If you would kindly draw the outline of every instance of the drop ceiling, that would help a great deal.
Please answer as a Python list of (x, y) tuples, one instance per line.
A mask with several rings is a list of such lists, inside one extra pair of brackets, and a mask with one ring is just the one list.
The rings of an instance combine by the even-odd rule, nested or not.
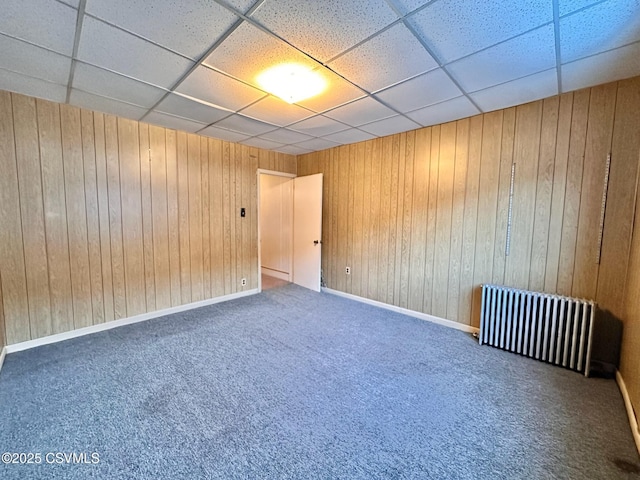
[[(527, 102), (573, 90), (640, 74), (640, 0), (313, 0), (3, 0), (0, 21), (0, 88), (181, 130), (292, 154), (300, 154), (427, 126)], [(262, 91), (255, 82), (258, 74), (271, 65), (293, 61), (318, 71), (330, 85), (324, 94), (291, 105)]]

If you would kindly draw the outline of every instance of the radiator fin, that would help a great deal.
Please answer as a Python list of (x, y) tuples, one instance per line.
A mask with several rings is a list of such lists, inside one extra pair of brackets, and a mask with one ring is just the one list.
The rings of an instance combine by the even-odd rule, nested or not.
[(574, 370), (589, 375), (591, 346), (596, 305), (593, 301), (493, 285), (482, 285), (482, 295), (479, 342), (485, 344)]

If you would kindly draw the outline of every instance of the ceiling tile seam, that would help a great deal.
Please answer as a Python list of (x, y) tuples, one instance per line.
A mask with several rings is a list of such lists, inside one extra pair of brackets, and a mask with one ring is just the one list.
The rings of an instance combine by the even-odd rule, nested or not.
[(221, 43), (225, 40), (243, 23), (243, 19), (237, 19), (227, 31), (214, 42), (212, 46), (207, 49), (198, 61), (197, 61), (170, 87), (168, 92), (161, 97), (149, 110), (142, 118), (143, 119), (148, 115), (163, 101), (181, 85), (204, 61)]
[[(142, 120), (148, 116), (156, 107), (182, 84), (197, 68), (203, 64), (204, 60), (230, 36), (245, 20), (243, 15), (239, 19), (234, 22), (207, 50), (200, 56), (199, 60), (194, 63), (181, 78), (178, 79), (165, 95), (153, 105), (141, 119)], [(257, 0), (247, 13), (252, 13), (260, 7), (265, 0)]]
[(67, 7), (72, 8), (72, 9), (77, 10), (77, 8), (72, 5), (61, 0), (54, 0), (58, 3)]
[[(536, 72), (530, 73), (526, 75), (502, 82), (486, 87), (476, 90), (469, 92), (469, 95), (473, 95), (490, 89), (504, 85), (524, 79), (530, 77), (556, 69), (555, 65), (554, 67), (547, 68)], [(458, 98), (460, 97), (455, 97)]]
[(450, 71), (446, 67), (441, 60), (435, 53), (431, 47), (421, 37), (412, 25), (406, 19), (402, 21), (409, 30), (421, 44), (425, 49), (440, 66), (442, 70), (468, 100), (479, 112), (484, 112), (479, 106), (469, 95), (466, 91)]
[(54, 54), (68, 58), (72, 58), (68, 55), (57, 51), (50, 48), (16, 36), (5, 33), (0, 31), (0, 36), (2, 36), (19, 42), (33, 46)]
[(98, 65), (92, 63), (85, 60), (75, 59), (76, 64), (80, 64), (89, 66), (118, 76), (126, 79), (131, 80), (144, 85), (162, 90), (166, 92), (170, 92), (166, 88), (158, 85), (153, 84), (135, 77), (130, 76), (120, 72)]
[(378, 36), (384, 33), (390, 29), (403, 22), (403, 18), (398, 18), (386, 26), (379, 30), (357, 43), (324, 62), (319, 62), (325, 64), (325, 66), (333, 62), (357, 48), (362, 45)]
[(493, 48), (521, 37), (541, 28), (551, 25), (554, 23), (552, 19), (551, 21), (545, 22), (513, 36), (490, 45), (477, 50), (473, 52), (457, 58), (448, 62), (442, 64), (443, 67), (447, 67), (454, 63), (464, 60), (475, 55), (486, 51)]
[(118, 30), (122, 32), (126, 33), (154, 46), (160, 48), (165, 51), (189, 61), (192, 62), (196, 61), (195, 59), (173, 49), (161, 44), (138, 33), (128, 29), (97, 16), (97, 15), (85, 12), (85, 16), (104, 24), (110, 27)]
[[(317, 59), (308, 53), (294, 45), (282, 37), (266, 27), (252, 17), (251, 16), (265, 0), (260, 0), (244, 15), (232, 7), (218, 0), (213, 0), (230, 11), (234, 13), (246, 22), (272, 37), (286, 44), (290, 47), (317, 64), (317, 68), (324, 67), (368, 96), (369, 92), (337, 72), (323, 62)], [(395, 24), (398, 21), (394, 21)]]
[(77, 56), (81, 35), (84, 18), (84, 14), (87, 0), (80, 0), (78, 9), (77, 10), (76, 26), (71, 61), (70, 69), (67, 84), (67, 89), (65, 103), (69, 104), (75, 73), (76, 64), (75, 60)]
[[(32, 75), (18, 71), (10, 69), (0, 65), (0, 71), (8, 72), (32, 79), (41, 81), (49, 84), (66, 88), (66, 85)], [(15, 92), (18, 93), (20, 92)]]
[(562, 75), (560, 65), (561, 67), (561, 51), (560, 36), (559, 13), (559, 0), (553, 0), (552, 4), (553, 12), (554, 33), (555, 53), (556, 60), (557, 82), (557, 88), (558, 94), (562, 94)]
[[(73, 88), (72, 90), (88, 94), (94, 96), (119, 103), (131, 106), (138, 108), (146, 111), (147, 107), (127, 101), (121, 99), (117, 99), (109, 96), (93, 92), (88, 91), (80, 88)], [(194, 121), (193, 119), (188, 119), (184, 117), (179, 117), (184, 119)], [(165, 112), (160, 112), (163, 113)], [(177, 115), (172, 115), (175, 116)]]
[(598, 52), (580, 57), (561, 64), (563, 66), (569, 65), (573, 63), (594, 57), (607, 53), (634, 45), (640, 45), (640, 40), (635, 40), (635, 41), (622, 45)]
[(379, 94), (385, 92), (390, 89), (404, 84), (416, 79), (420, 77), (436, 71), (441, 68), (440, 65), (426, 71), (418, 73), (397, 82), (388, 85), (377, 90), (371, 91), (370, 95), (374, 96)]
[(608, 1), (610, 0), (600, 0), (593, 3), (580, 8), (574, 11), (572, 11), (566, 14), (559, 17), (560, 19), (564, 19), (566, 18), (585, 11)]

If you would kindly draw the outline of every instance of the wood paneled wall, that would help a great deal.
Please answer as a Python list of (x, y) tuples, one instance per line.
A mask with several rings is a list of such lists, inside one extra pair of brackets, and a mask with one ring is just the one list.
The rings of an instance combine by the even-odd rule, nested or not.
[[(95, 324), (258, 287), (257, 248), (257, 168), (296, 172), (295, 157), (176, 131), (15, 94), (0, 91), (0, 273), (0, 340), (11, 344)], [(248, 210), (245, 219), (239, 216), (241, 206)], [(249, 285), (241, 287), (240, 278), (246, 277)]]
[[(635, 195), (640, 117), (640, 78), (616, 82), (462, 120), (297, 157), (299, 175), (325, 173), (323, 216), (323, 274), (329, 288), (472, 325), (478, 326), (479, 284), (494, 283), (560, 294), (597, 299), (600, 305), (621, 317)], [(601, 261), (597, 263), (600, 216), (607, 155), (611, 151), (612, 157)], [(511, 172), (515, 163), (515, 171), (510, 252), (505, 254)], [(345, 275), (345, 266), (351, 266), (351, 275)]]

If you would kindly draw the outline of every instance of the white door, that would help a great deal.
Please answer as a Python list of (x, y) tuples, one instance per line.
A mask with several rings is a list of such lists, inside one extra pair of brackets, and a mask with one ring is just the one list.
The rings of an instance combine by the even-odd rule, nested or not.
[(293, 256), (293, 283), (320, 292), (321, 250), (322, 208), (322, 185), (323, 178), (322, 174), (308, 175), (294, 178), (294, 213)]

